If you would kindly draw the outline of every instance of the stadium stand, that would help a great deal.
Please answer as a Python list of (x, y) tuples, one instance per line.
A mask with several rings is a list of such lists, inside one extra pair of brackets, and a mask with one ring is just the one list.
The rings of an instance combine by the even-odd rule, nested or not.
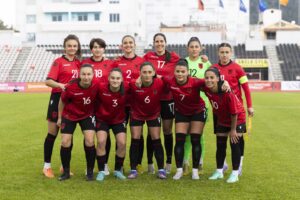
[(268, 58), (266, 51), (266, 49), (267, 48), (263, 47), (263, 51), (246, 51), (246, 49), (245, 44), (239, 44), (236, 46), (234, 46), (234, 51), (236, 59), (237, 58), (254, 58), (258, 59), (263, 58)]
[(284, 80), (294, 81), (296, 80), (300, 80), (300, 49), (298, 45), (296, 44), (281, 44), (277, 46), (276, 47), (276, 48), (279, 60), (283, 63), (280, 64), (281, 69), (283, 74)]
[(19, 54), (22, 50), (22, 48), (17, 46), (13, 47), (14, 46), (3, 45), (5, 46), (0, 47), (0, 71), (1, 69), (0, 78), (0, 82), (4, 82), (7, 80), (9, 73), (10, 72), (12, 68), (14, 63), (15, 63), (17, 58)]
[[(0, 47), (0, 82), (40, 82), (44, 81), (51, 65), (54, 59), (62, 55), (63, 51), (63, 46), (61, 45), (40, 44), (34, 47), (28, 47), (10, 46), (6, 45)], [(300, 80), (300, 47), (296, 44), (283, 44), (276, 46), (276, 49), (282, 72), (285, 80)], [(265, 46), (263, 51), (246, 51), (244, 44), (240, 44), (234, 47), (234, 58), (268, 58)], [(218, 45), (214, 44), (204, 44), (202, 53), (208, 56), (212, 64), (218, 62), (218, 58), (217, 51)], [(108, 59), (113, 59), (121, 55), (122, 51), (119, 47), (119, 45), (111, 44), (112, 45), (107, 45), (105, 54)], [(169, 44), (167, 47), (168, 50), (177, 52), (182, 57), (187, 57), (187, 48), (186, 44)], [(82, 44), (82, 57), (83, 59), (91, 56), (88, 44)], [(144, 48), (144, 53), (153, 49), (153, 45), (149, 45)], [(267, 77), (261, 79), (267, 81)]]

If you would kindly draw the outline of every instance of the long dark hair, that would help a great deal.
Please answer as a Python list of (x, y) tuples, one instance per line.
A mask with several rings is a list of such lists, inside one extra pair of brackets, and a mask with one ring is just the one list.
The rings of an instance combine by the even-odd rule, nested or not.
[[(163, 38), (165, 42), (166, 43), (167, 43), (166, 36), (162, 33), (156, 33), (153, 37), (153, 43), (155, 43), (155, 40), (157, 36), (159, 36), (163, 37)], [(165, 49), (165, 61), (168, 62), (171, 60), (171, 56), (170, 52)]]
[[(125, 94), (124, 82), (122, 81), (120, 85), (120, 90), (119, 91), (122, 96)], [(110, 70), (112, 71), (109, 72), (109, 76), (110, 76), (112, 72), (119, 72), (121, 75), (122, 77), (122, 72), (120, 68), (117, 67)]]
[(205, 74), (209, 71), (213, 72), (216, 76), (217, 78), (218, 76), (219, 80), (217, 84), (218, 88), (218, 94), (224, 93), (222, 91), (222, 85), (224, 84), (224, 80), (221, 80), (221, 76), (219, 70), (215, 67), (211, 67), (209, 68), (205, 71)]
[(66, 42), (70, 40), (74, 40), (76, 41), (78, 45), (78, 49), (76, 53), (77, 58), (79, 58), (80, 60), (81, 56), (81, 45), (79, 39), (76, 35), (72, 34), (70, 34), (64, 39), (63, 43), (63, 47), (66, 48)]

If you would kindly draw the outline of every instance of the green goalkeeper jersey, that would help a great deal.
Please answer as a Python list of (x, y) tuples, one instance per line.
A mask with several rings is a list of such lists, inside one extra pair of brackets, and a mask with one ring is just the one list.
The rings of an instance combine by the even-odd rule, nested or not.
[[(189, 69), (189, 73), (191, 77), (195, 77), (203, 79), (204, 77), (205, 72), (211, 65), (210, 61), (203, 63), (201, 58), (199, 55), (199, 57), (196, 61), (192, 61), (188, 58), (190, 57), (186, 57), (187, 62), (188, 60)], [(205, 92), (200, 92), (200, 95), (203, 100), (204, 100), (206, 107), (207, 109), (209, 105), (209, 101), (208, 99), (204, 93)]]

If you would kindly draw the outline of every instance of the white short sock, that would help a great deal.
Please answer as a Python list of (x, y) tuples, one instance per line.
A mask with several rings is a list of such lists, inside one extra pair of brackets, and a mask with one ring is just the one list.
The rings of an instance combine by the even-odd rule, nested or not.
[(45, 161), (44, 166), (45, 169), (51, 168), (51, 163), (46, 163)]
[(238, 170), (233, 170), (232, 173), (233, 175), (238, 176)]
[(217, 169), (217, 172), (221, 173), (222, 175), (223, 173), (223, 169)]

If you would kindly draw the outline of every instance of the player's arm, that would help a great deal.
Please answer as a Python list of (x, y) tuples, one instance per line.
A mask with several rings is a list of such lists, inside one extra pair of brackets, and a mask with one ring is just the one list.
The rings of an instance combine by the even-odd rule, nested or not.
[(249, 89), (248, 79), (246, 75), (245, 75), (241, 77), (240, 76), (239, 82), (241, 85), (245, 95), (247, 106), (248, 115), (251, 116), (253, 116), (254, 112), (254, 110), (252, 106), (252, 102), (250, 88)]
[(237, 121), (237, 114), (233, 114), (235, 115), (231, 115), (231, 129), (229, 133), (230, 139), (232, 143), (238, 143), (238, 135), (236, 131)]
[(59, 88), (63, 90), (65, 89), (65, 84), (57, 82), (52, 79), (47, 79), (45, 83), (46, 85), (52, 88)]
[(61, 127), (62, 113), (62, 112), (64, 108), (64, 104), (61, 98), (60, 98), (58, 106), (58, 115), (57, 126), (60, 127)]

